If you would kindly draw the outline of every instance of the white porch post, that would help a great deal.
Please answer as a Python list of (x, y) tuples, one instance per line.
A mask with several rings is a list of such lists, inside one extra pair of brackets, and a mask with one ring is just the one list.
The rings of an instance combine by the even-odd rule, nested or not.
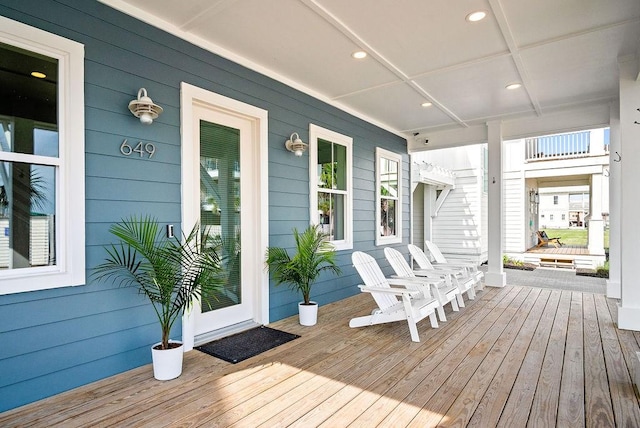
[(640, 264), (640, 222), (637, 217), (640, 210), (640, 193), (636, 187), (640, 180), (640, 150), (636, 149), (640, 138), (640, 125), (633, 123), (640, 120), (640, 112), (636, 109), (640, 108), (640, 83), (638, 69), (638, 59), (635, 57), (619, 60), (620, 82), (620, 158), (615, 152), (611, 153), (611, 164), (620, 163), (621, 177), (621, 298), (618, 313), (618, 327), (623, 329), (640, 330), (640, 277), (638, 269)]
[(605, 155), (604, 136), (604, 131), (603, 127), (598, 129), (590, 131), (589, 150), (590, 155)]
[(502, 177), (502, 145), (501, 122), (497, 121), (487, 122), (488, 132), (487, 131), (488, 144), (488, 175), (489, 179), (488, 202), (488, 271), (485, 276), (485, 286), (504, 287), (506, 284), (506, 275), (503, 269), (503, 263), (502, 259), (503, 251), (503, 200)]
[(434, 186), (425, 184), (423, 186), (424, 206), (423, 210), (424, 220), (424, 228), (423, 241), (419, 246), (425, 250), (427, 249), (422, 247), (424, 247), (424, 240), (433, 240), (432, 232), (433, 228), (433, 219), (432, 215), (434, 211), (435, 197), (435, 190)]
[(607, 285), (607, 297), (620, 299), (621, 295), (621, 249), (620, 245), (621, 235), (621, 182), (620, 178), (621, 170), (621, 163), (611, 161), (614, 157), (616, 152), (621, 153), (620, 142), (620, 105), (614, 103), (611, 108), (610, 129), (610, 143), (609, 147), (610, 151), (609, 180), (609, 278), (606, 283)]
[(588, 226), (588, 246), (589, 254), (596, 255), (604, 255), (604, 222), (602, 218), (602, 189), (603, 175), (601, 173), (591, 175), (590, 196), (590, 216)]

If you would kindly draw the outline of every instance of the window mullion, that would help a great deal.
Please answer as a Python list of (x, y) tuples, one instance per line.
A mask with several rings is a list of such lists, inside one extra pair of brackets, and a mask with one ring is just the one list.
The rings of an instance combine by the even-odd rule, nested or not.
[(0, 152), (0, 161), (25, 163), (42, 165), (51, 166), (60, 166), (62, 162), (59, 157), (54, 157), (44, 156), (29, 154), (9, 152)]

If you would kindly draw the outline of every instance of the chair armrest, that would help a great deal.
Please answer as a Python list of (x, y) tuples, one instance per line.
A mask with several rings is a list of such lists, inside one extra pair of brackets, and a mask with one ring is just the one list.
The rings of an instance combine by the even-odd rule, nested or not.
[[(438, 268), (434, 265), (434, 269), (432, 270), (422, 270), (419, 272), (433, 272), (441, 276), (444, 275), (454, 275), (464, 274), (466, 270), (462, 268), (457, 270), (451, 269), (447, 269), (443, 267), (442, 266)], [(419, 275), (418, 270), (414, 271), (417, 275)], [(422, 275), (422, 273), (419, 274)]]
[(448, 275), (452, 274), (451, 273), (443, 270), (427, 269), (414, 269), (413, 271), (416, 276), (423, 278), (438, 278), (442, 279)]
[(475, 264), (471, 262), (467, 263), (461, 262), (456, 263), (452, 263), (446, 262), (448, 263), (434, 263), (433, 266), (435, 267), (439, 266), (453, 268), (464, 268), (477, 270), (478, 266)]
[(417, 277), (410, 278), (408, 277), (401, 277), (393, 276), (386, 279), (390, 285), (394, 285), (415, 287), (417, 285), (424, 285), (443, 282), (443, 280), (438, 278), (437, 280), (431, 280), (427, 278)]
[(364, 285), (358, 285), (362, 292), (367, 292), (371, 293), (375, 292), (397, 295), (404, 295), (413, 296), (420, 295), (423, 293), (418, 290), (412, 290), (405, 288), (398, 288), (376, 287), (372, 287)]

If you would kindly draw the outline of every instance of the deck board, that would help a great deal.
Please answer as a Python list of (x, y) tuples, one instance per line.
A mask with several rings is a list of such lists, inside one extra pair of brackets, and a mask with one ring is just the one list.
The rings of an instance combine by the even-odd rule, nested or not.
[[(531, 290), (529, 294), (520, 293), (511, 306), (505, 309), (493, 328), (489, 330), (468, 354), (458, 368), (439, 389), (439, 391), (455, 391), (455, 394), (445, 393), (437, 393), (411, 422), (409, 426), (420, 427), (445, 424), (453, 426), (464, 426), (476, 407), (501, 364), (506, 353), (517, 336), (529, 313), (534, 305), (541, 290)], [(498, 325), (504, 325), (503, 331), (499, 330)], [(520, 295), (525, 298), (520, 302)]]
[(438, 364), (457, 348), (459, 343), (475, 331), (480, 330), (482, 321), (501, 300), (516, 295), (506, 288), (497, 293), (486, 293), (479, 298), (483, 305), (468, 303), (466, 308), (455, 314), (447, 316), (449, 320), (446, 324), (442, 324), (439, 330), (446, 336), (442, 342), (434, 341), (428, 345), (425, 353), (413, 353), (406, 358), (395, 371), (394, 376), (380, 379), (372, 388), (365, 390), (351, 402), (346, 405), (321, 424), (326, 427), (345, 426), (351, 423), (361, 426), (374, 426), (379, 423), (428, 375), (434, 365)]
[[(453, 344), (447, 359), (443, 359), (437, 364), (432, 364), (421, 367), (420, 374), (422, 381), (406, 395), (393, 395), (399, 403), (395, 407), (382, 422), (382, 426), (406, 426), (422, 411), (423, 417), (441, 417), (448, 406), (450, 400), (454, 400), (460, 390), (472, 367), (472, 362), (481, 362), (482, 352), (486, 350), (486, 343), (493, 341), (504, 328), (504, 322), (509, 320), (514, 312), (522, 304), (529, 292), (521, 293), (515, 290), (497, 304), (485, 318), (465, 337)], [(467, 361), (466, 372), (459, 368), (463, 361)], [(379, 412), (373, 411), (367, 416), (372, 416)], [(441, 350), (436, 350), (433, 354), (438, 354)]]
[(183, 376), (167, 383), (153, 380), (151, 366), (145, 366), (0, 415), (0, 427), (169, 426), (305, 427), (436, 426), (599, 426), (640, 426), (640, 407), (631, 382), (635, 353), (640, 351), (639, 334), (615, 328), (617, 303), (598, 294), (552, 290), (520, 286), (500, 288), (487, 288), (457, 313), (447, 307), (448, 321), (433, 330), (426, 319), (419, 324), (421, 343), (411, 343), (407, 323), (400, 322), (350, 330), (349, 318), (368, 313), (375, 305), (367, 293), (321, 307), (318, 326), (300, 327), (295, 316), (270, 325), (302, 337), (235, 365), (196, 351), (186, 353)]
[(570, 246), (564, 245), (557, 248), (550, 245), (546, 246), (540, 247), (533, 247), (528, 249), (525, 253), (533, 253), (538, 254), (542, 256), (545, 254), (552, 255), (568, 255), (572, 256), (579, 255), (590, 255), (589, 251), (587, 247), (577, 246)]
[(585, 427), (584, 394), (584, 355), (582, 293), (572, 293), (571, 299), (563, 366), (558, 407), (557, 425), (571, 427)]
[(557, 417), (558, 403), (560, 392), (560, 382), (562, 378), (564, 354), (571, 299), (571, 292), (562, 291), (558, 306), (545, 352), (542, 368), (538, 380), (530, 413), (527, 422), (527, 427), (548, 427), (555, 426)]
[[(546, 350), (560, 299), (561, 291), (552, 290), (541, 319), (537, 327), (533, 338), (527, 349), (515, 381), (510, 390), (502, 390), (502, 394), (508, 394), (504, 404), (496, 400), (489, 399), (493, 408), (502, 407), (502, 411), (498, 416), (499, 418), (495, 424), (490, 420), (485, 423), (476, 426), (486, 426), (511, 427), (519, 425), (524, 425), (524, 421), (528, 420), (537, 386), (541, 374)], [(476, 425), (472, 419), (471, 424)], [(481, 412), (478, 417), (482, 416)]]
[(603, 296), (599, 296), (596, 300), (604, 354), (608, 376), (610, 392), (617, 426), (627, 426), (640, 427), (640, 409), (637, 398), (633, 389), (631, 378), (633, 367), (627, 366), (626, 362), (632, 357), (631, 355), (623, 356), (625, 346), (621, 342), (617, 330), (614, 326), (610, 312)]
[(456, 420), (456, 425), (463, 426), (477, 427), (496, 426), (510, 395), (517, 397), (517, 393), (512, 392), (521, 368), (532, 342), (535, 338), (539, 324), (547, 309), (552, 290), (542, 290), (537, 297), (534, 308), (528, 315), (524, 325), (506, 354), (501, 367), (491, 379), (491, 383), (483, 393), (473, 398), (472, 405), (478, 403), (472, 414), (467, 414), (468, 418)]
[(614, 427), (615, 423), (608, 382), (603, 350), (594, 298), (593, 294), (584, 294), (583, 299), (584, 321), (584, 341), (585, 405), (585, 417), (587, 426), (608, 427)]

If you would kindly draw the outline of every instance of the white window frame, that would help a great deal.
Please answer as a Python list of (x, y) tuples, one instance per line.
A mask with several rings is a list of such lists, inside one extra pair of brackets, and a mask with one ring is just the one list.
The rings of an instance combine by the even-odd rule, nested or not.
[[(385, 245), (398, 243), (402, 243), (402, 165), (402, 155), (377, 147), (375, 155), (376, 161), (376, 167), (375, 171), (376, 177), (376, 185), (375, 190), (376, 196), (375, 209), (376, 215), (375, 232), (376, 240), (375, 238), (376, 245)], [(382, 200), (382, 196), (380, 190), (382, 181), (381, 172), (382, 172), (381, 163), (382, 158), (398, 163), (398, 193), (396, 197), (386, 199), (396, 199), (396, 226), (394, 235), (384, 236), (380, 235), (380, 226), (382, 222), (380, 209)]]
[(353, 248), (353, 206), (352, 153), (353, 139), (347, 136), (310, 123), (309, 130), (309, 166), (310, 180), (310, 214), (311, 224), (317, 225), (319, 223), (318, 214), (318, 190), (326, 191), (327, 189), (318, 189), (317, 164), (317, 160), (318, 139), (330, 141), (335, 144), (343, 145), (346, 149), (346, 181), (347, 187), (346, 191), (342, 191), (332, 190), (331, 192), (345, 195), (345, 203), (344, 222), (345, 226), (344, 235), (344, 239), (330, 241), (334, 246), (336, 250), (348, 250)]
[(56, 265), (0, 271), (0, 295), (70, 286), (82, 285), (86, 283), (85, 264), (85, 173), (84, 160), (85, 156), (84, 103), (84, 45), (1, 16), (0, 17), (0, 42), (53, 58), (58, 59), (58, 122), (59, 158), (38, 160), (38, 156), (16, 153), (0, 152), (0, 161), (53, 164), (56, 168)]

